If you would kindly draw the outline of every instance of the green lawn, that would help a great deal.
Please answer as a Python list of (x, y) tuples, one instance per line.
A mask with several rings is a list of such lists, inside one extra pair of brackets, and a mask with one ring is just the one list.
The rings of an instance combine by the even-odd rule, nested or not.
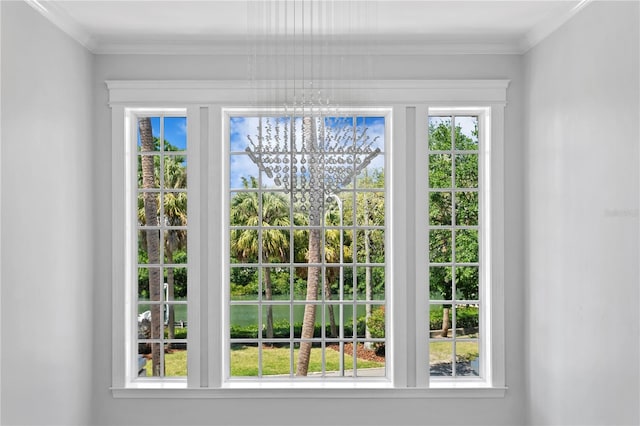
[[(436, 341), (430, 343), (429, 354), (430, 364), (444, 363), (451, 362), (452, 358), (452, 350), (453, 350), (451, 341)], [(470, 361), (477, 358), (479, 354), (478, 342), (457, 341), (456, 344), (457, 361)]]
[[(231, 350), (231, 376), (248, 376), (255, 377), (258, 373), (258, 348), (244, 346)], [(290, 362), (290, 348), (264, 348), (263, 353), (263, 375), (270, 375), (289, 374)], [(165, 375), (173, 377), (178, 376), (186, 376), (187, 370), (186, 366), (187, 350), (175, 350), (165, 355)], [(326, 371), (339, 371), (339, 353), (331, 349), (327, 349), (325, 353), (326, 361)], [(309, 372), (321, 372), (321, 348), (312, 348)], [(362, 360), (357, 360), (357, 368), (367, 368), (384, 367), (384, 363)], [(352, 356), (345, 356), (345, 369), (351, 369), (353, 360)], [(151, 375), (152, 367), (150, 359), (146, 364), (147, 375)], [(298, 349), (294, 349), (294, 369), (298, 354)]]
[[(231, 376), (248, 376), (253, 377), (258, 375), (258, 347), (241, 346), (243, 347), (231, 350)], [(272, 375), (289, 374), (290, 370), (290, 348), (265, 348), (262, 352), (263, 375)], [(312, 348), (308, 372), (322, 372), (322, 353), (321, 348)], [(325, 353), (326, 371), (339, 371), (339, 352), (331, 349), (326, 349)], [(357, 359), (357, 368), (367, 368), (384, 367), (384, 363)], [(352, 369), (353, 357), (345, 355), (344, 360), (345, 369)], [(294, 349), (294, 369), (295, 371), (298, 355), (298, 348)]]

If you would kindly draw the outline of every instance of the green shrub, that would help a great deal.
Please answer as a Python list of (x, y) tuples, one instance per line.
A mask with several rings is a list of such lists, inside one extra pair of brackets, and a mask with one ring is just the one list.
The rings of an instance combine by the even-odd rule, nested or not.
[[(478, 327), (478, 308), (473, 306), (461, 306), (456, 308), (457, 315), (456, 316), (456, 328), (462, 328), (469, 329)], [(431, 309), (430, 314), (430, 330), (438, 330), (442, 328), (443, 314), (443, 310), (441, 306), (440, 309)], [(449, 315), (451, 316), (451, 311)]]
[(385, 338), (385, 310), (384, 306), (382, 306), (373, 310), (369, 319), (366, 323), (373, 338)]

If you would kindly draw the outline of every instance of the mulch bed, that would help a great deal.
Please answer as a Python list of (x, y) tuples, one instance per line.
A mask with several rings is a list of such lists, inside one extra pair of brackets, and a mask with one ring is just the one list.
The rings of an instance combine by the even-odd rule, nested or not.
[[(385, 357), (378, 354), (377, 355), (375, 350), (370, 350), (366, 349), (362, 343), (358, 343), (356, 350), (357, 358), (359, 359), (385, 363)], [(345, 354), (349, 355), (353, 354), (353, 343), (344, 343), (344, 350)], [(339, 344), (332, 344), (326, 346), (329, 348), (339, 352), (340, 348)]]

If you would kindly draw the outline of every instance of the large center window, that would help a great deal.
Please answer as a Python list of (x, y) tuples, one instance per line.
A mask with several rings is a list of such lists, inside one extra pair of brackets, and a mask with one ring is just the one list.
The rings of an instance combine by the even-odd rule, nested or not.
[(385, 358), (387, 292), (390, 286), (385, 256), (386, 235), (385, 204), (387, 198), (385, 165), (386, 111), (343, 111), (331, 114), (295, 114), (231, 111), (226, 114), (228, 167), (227, 243), (225, 328), (227, 333), (225, 372), (227, 378), (333, 378), (386, 377)]

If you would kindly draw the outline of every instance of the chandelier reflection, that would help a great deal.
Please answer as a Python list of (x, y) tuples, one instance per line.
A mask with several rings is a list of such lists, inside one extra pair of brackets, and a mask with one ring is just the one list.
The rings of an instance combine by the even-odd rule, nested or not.
[[(364, 121), (347, 115), (335, 101), (335, 84), (347, 71), (352, 75), (358, 73), (358, 69), (345, 65), (344, 56), (335, 51), (357, 51), (364, 71), (366, 66), (365, 55), (354, 43), (358, 26), (367, 20), (368, 11), (366, 2), (346, 2), (340, 8), (332, 1), (292, 0), (248, 2), (248, 25), (253, 31), (249, 61), (249, 77), (256, 94), (255, 105), (261, 108), (267, 107), (267, 112), (261, 116), (254, 135), (247, 135), (249, 145), (246, 149), (247, 154), (274, 186), (282, 188), (303, 211), (307, 211), (312, 222), (322, 213), (324, 199), (340, 192), (354, 180), (381, 151), (376, 146), (377, 137), (371, 137)], [(259, 71), (261, 77), (268, 75), (272, 80), (257, 77)]]

